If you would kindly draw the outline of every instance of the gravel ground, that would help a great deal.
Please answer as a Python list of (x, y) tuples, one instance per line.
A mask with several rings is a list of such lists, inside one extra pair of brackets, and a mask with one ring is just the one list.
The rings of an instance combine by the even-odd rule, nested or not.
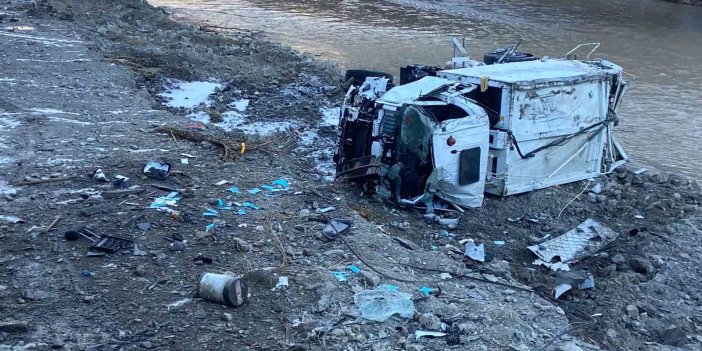
[[(27, 2), (13, 0), (0, 9), (0, 162), (0, 216), (17, 216), (23, 222), (0, 221), (0, 350), (50, 349), (89, 350), (147, 349), (438, 350), (449, 348), (477, 350), (591, 350), (670, 349), (699, 350), (702, 346), (699, 187), (694, 181), (653, 171), (637, 174), (627, 169), (602, 178), (505, 198), (488, 197), (483, 207), (465, 211), (457, 228), (448, 229), (424, 222), (420, 212), (399, 209), (351, 184), (329, 182), (328, 165), (336, 129), (325, 122), (340, 96), (338, 68), (268, 41), (256, 34), (238, 31), (172, 21), (165, 12), (140, 1), (53, 1)], [(620, 234), (614, 242), (571, 268), (594, 275), (596, 289), (569, 291), (558, 299), (553, 299), (554, 273), (531, 264), (535, 257), (526, 247), (569, 231), (587, 218), (594, 218)], [(415, 310), (409, 318), (395, 316), (382, 323), (362, 318), (353, 295), (388, 284), (411, 296)], [(199, 277), (207, 271), (241, 277), (251, 287), (251, 301), (236, 309), (195, 297)], [(98, 231), (133, 239), (139, 246), (97, 257), (87, 257), (88, 240), (66, 241), (63, 232), (78, 222)], [(210, 81), (218, 86), (205, 104), (178, 108), (162, 94), (182, 81)], [(206, 141), (195, 142), (174, 134), (154, 132), (165, 127), (187, 128), (234, 145), (247, 144), (247, 152), (224, 158), (221, 147)], [(352, 219), (354, 227), (340, 239), (329, 241), (320, 234), (326, 217)], [(169, 194), (163, 187), (179, 190), (178, 217), (148, 207), (156, 197)], [(463, 258), (463, 238), (485, 241), (489, 262), (482, 263)], [(250, 201), (261, 207), (241, 213), (220, 209), (218, 217), (203, 217), (203, 212), (218, 205), (217, 198), (226, 203)], [(153, 180), (141, 172), (149, 160), (171, 162), (174, 171), (166, 180)], [(288, 191), (252, 193), (246, 191), (284, 177), (290, 184)], [(284, 133), (256, 135), (257, 127), (293, 122)], [(225, 130), (212, 123), (235, 116), (243, 122)], [(100, 167), (111, 182), (99, 182), (91, 176)], [(416, 331), (443, 332), (444, 337), (417, 337)], [(118, 174), (130, 178), (121, 188), (112, 183)], [(133, 194), (109, 196), (112, 190), (136, 189)], [(196, 116), (209, 116), (209, 124), (194, 123)], [(331, 272), (346, 272), (346, 281), (338, 281)], [(288, 286), (275, 288), (281, 277), (288, 277)], [(422, 286), (434, 289), (432, 296), (420, 293)], [(215, 223), (215, 234), (205, 232), (206, 225)], [(249, 105), (240, 111), (235, 107), (246, 99)], [(330, 206), (336, 209), (322, 215), (319, 210)], [(50, 230), (46, 230), (57, 216), (61, 218)], [(599, 183), (600, 194), (590, 192)]]

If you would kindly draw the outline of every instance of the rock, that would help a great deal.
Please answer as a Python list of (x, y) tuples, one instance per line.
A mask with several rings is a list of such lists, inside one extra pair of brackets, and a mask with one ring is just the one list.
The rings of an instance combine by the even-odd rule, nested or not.
[(155, 346), (152, 345), (154, 344), (149, 341), (145, 341), (141, 343), (141, 347), (145, 348), (146, 349), (151, 349)]
[(186, 247), (186, 243), (182, 241), (174, 241), (170, 246), (170, 250), (176, 252), (184, 251)]
[(604, 195), (597, 195), (596, 198), (596, 202), (599, 203), (605, 203), (607, 201), (607, 197)]
[(301, 211), (300, 209), (298, 216), (301, 217), (308, 217), (310, 214), (310, 210), (306, 209), (302, 209)]
[(253, 246), (243, 239), (234, 236), (233, 240), (235, 244), (238, 251), (245, 253), (251, 252), (253, 248)]
[(684, 346), (687, 342), (687, 337), (682, 329), (678, 327), (674, 326), (670, 326), (661, 333), (661, 340), (663, 344), (674, 346)]
[(0, 322), (0, 332), (9, 333), (23, 333), (28, 332), (28, 322), (22, 321), (10, 320), (12, 321), (6, 321)]
[(146, 275), (147, 271), (146, 266), (142, 264), (135, 267), (135, 274), (142, 277)]
[(42, 295), (39, 291), (32, 289), (26, 289), (21, 291), (21, 296), (24, 300), (33, 301), (41, 299), (41, 295)]
[(431, 313), (420, 314), (418, 321), (426, 329), (435, 331), (437, 330), (441, 330), (442, 321), (435, 315)]
[(223, 321), (230, 323), (233, 321), (233, 315), (230, 313), (225, 313), (227, 312), (223, 313), (222, 318)]
[(596, 203), (597, 201), (597, 195), (593, 193), (588, 193), (587, 197), (589, 202), (592, 203)]
[(65, 347), (65, 343), (63, 339), (61, 338), (57, 338), (53, 340), (50, 346), (53, 349), (61, 349)]
[(424, 346), (417, 344), (407, 344), (405, 348), (406, 351), (422, 351), (424, 348)]
[(631, 258), (628, 263), (631, 269), (636, 272), (642, 274), (648, 274), (653, 272), (653, 267), (652, 263), (644, 259), (635, 258)]
[(365, 283), (369, 286), (374, 287), (378, 286), (380, 282), (380, 277), (376, 274), (370, 271), (366, 270), (361, 270), (360, 275)]
[(595, 194), (598, 195), (602, 192), (602, 187), (601, 183), (597, 183), (590, 191), (590, 192)]
[(638, 319), (639, 317), (639, 313), (638, 309), (635, 305), (631, 304), (628, 304), (626, 307), (626, 313), (630, 318), (634, 319)]
[(620, 252), (612, 257), (612, 262), (616, 264), (620, 264), (626, 262), (626, 260), (624, 256), (623, 256)]

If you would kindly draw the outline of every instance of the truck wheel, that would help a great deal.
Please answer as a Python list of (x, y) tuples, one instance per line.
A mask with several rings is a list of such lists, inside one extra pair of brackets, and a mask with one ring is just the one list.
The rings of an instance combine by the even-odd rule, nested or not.
[(346, 72), (344, 81), (348, 81), (351, 79), (357, 80), (359, 84), (364, 82), (367, 77), (383, 77), (389, 80), (390, 85), (393, 81), (393, 75), (384, 72), (365, 70), (347, 70)]

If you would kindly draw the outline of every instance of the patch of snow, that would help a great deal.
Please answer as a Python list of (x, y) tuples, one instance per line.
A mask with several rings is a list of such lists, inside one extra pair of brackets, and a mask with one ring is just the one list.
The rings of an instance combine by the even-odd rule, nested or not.
[(223, 113), (223, 122), (214, 124), (226, 131), (231, 131), (235, 129), (241, 130), (246, 134), (251, 135), (268, 136), (277, 133), (281, 133), (300, 126), (298, 122), (291, 121), (275, 122), (257, 122), (247, 123), (243, 115), (235, 111), (231, 111)]
[(35, 112), (43, 114), (64, 114), (79, 115), (78, 113), (68, 112), (63, 111), (61, 110), (50, 108), (32, 108), (28, 110)]
[(299, 134), (299, 138), (300, 138), (299, 144), (302, 146), (306, 146), (308, 147), (313, 145), (319, 138), (319, 136), (316, 131), (306, 131)]
[(0, 131), (4, 132), (5, 131), (16, 128), (20, 126), (20, 122), (16, 120), (8, 118), (2, 117), (0, 117)]
[(13, 196), (17, 194), (17, 189), (11, 186), (5, 181), (0, 180), (0, 196), (10, 195)]
[(320, 112), (322, 115), (322, 119), (320, 122), (320, 126), (338, 126), (340, 118), (340, 107), (336, 107), (328, 108), (322, 107), (324, 108), (320, 108)]
[(186, 108), (190, 109), (202, 104), (210, 105), (211, 103), (209, 96), (214, 93), (216, 89), (224, 87), (220, 83), (201, 81), (188, 82), (180, 81), (174, 81), (174, 88), (158, 95), (168, 100), (167, 106), (178, 108)]
[(210, 117), (207, 113), (202, 111), (198, 111), (198, 112), (191, 114), (187, 115), (188, 118), (194, 121), (202, 122), (202, 123), (206, 124), (210, 123)]
[(242, 112), (244, 112), (247, 108), (250, 102), (250, 100), (248, 99), (241, 99), (230, 103), (230, 106), (234, 107), (237, 111)]
[[(4, 142), (8, 134), (7, 131), (16, 128), (20, 126), (20, 122), (16, 120), (4, 117), (0, 117), (0, 148), (7, 148), (7, 146)], [(12, 160), (8, 157), (0, 157), (0, 163), (8, 163)]]
[(92, 122), (82, 121), (52, 116), (51, 116), (47, 118), (52, 121), (62, 122), (75, 124), (87, 126), (87, 125), (91, 125), (93, 124)]

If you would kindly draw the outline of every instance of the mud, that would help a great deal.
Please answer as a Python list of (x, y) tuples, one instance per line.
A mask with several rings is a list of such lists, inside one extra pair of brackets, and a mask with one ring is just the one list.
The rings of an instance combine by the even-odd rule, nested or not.
[[(449, 347), (474, 350), (695, 349), (702, 347), (700, 276), (700, 189), (696, 182), (651, 170), (639, 175), (625, 169), (602, 178), (505, 198), (487, 197), (483, 208), (466, 210), (457, 229), (448, 229), (424, 222), (420, 212), (395, 207), (351, 184), (327, 182), (330, 148), (334, 146), (335, 129), (324, 122), (340, 97), (338, 68), (270, 42), (256, 34), (178, 21), (140, 1), (50, 1), (10, 3), (2, 10), (0, 96), (0, 215), (18, 216), (24, 223), (0, 222), (0, 349), (130, 350), (135, 349), (192, 350), (198, 349), (381, 350), (439, 350)], [(593, 273), (596, 289), (570, 291), (557, 300), (552, 298), (555, 273), (531, 264), (536, 257), (525, 247), (568, 231), (587, 218), (596, 219), (619, 233), (617, 241), (571, 268)], [(388, 283), (413, 296), (416, 312), (412, 319), (394, 317), (382, 323), (362, 319), (353, 297), (354, 293)], [(207, 271), (242, 276), (252, 290), (248, 304), (234, 309), (195, 297), (199, 277)], [(88, 258), (88, 240), (66, 241), (62, 233), (76, 223), (86, 223), (95, 230), (136, 240), (138, 248)], [(204, 103), (190, 108), (169, 107), (162, 94), (179, 81), (211, 81), (222, 85)], [(219, 138), (243, 141), (250, 147), (226, 159), (218, 146), (153, 132), (159, 126), (189, 126)], [(120, 174), (146, 190), (115, 199), (99, 195), (116, 187), (91, 178), (97, 167), (112, 181)], [(340, 239), (329, 241), (320, 234), (326, 217), (354, 219), (353, 228)], [(489, 259), (485, 264), (464, 259), (461, 239), (484, 240)], [(148, 207), (156, 197), (169, 195), (163, 186), (179, 190), (177, 216)], [(165, 180), (154, 180), (141, 173), (148, 160), (170, 161), (174, 172)], [(249, 104), (240, 115), (243, 121), (228, 132), (216, 126), (217, 115), (228, 116), (244, 98)], [(217, 218), (202, 216), (208, 208), (218, 209), (217, 199), (235, 203), (254, 202), (260, 209), (219, 209)], [(289, 190), (252, 194), (247, 191), (281, 178), (290, 182)], [(252, 124), (296, 122), (282, 133), (255, 133)], [(415, 331), (443, 331), (447, 336), (415, 338)], [(440, 288), (441, 295), (423, 296), (420, 287)], [(189, 118), (205, 113), (211, 122), (201, 126)], [(338, 281), (331, 272), (346, 271), (347, 281)], [(275, 288), (281, 277), (289, 277), (289, 286)], [(400, 245), (394, 237), (412, 240), (416, 245)], [(49, 231), (44, 230), (58, 215), (62, 219)], [(323, 215), (318, 209), (330, 206), (336, 209)], [(598, 182), (603, 192), (589, 194)], [(356, 265), (362, 273), (353, 273), (347, 266)], [(205, 228), (214, 223), (214, 234)]]

